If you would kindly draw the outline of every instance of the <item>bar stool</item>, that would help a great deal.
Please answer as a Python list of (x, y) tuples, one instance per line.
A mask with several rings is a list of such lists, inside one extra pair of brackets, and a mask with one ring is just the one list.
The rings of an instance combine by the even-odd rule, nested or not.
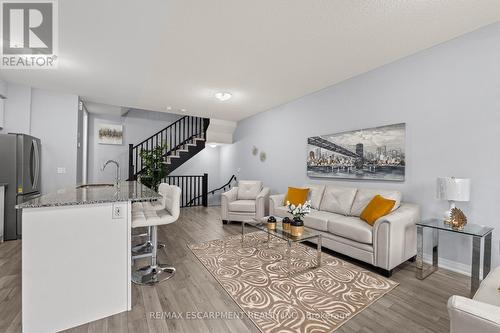
[(178, 220), (180, 213), (180, 202), (181, 190), (179, 187), (163, 183), (159, 187), (159, 192), (162, 196), (161, 202), (164, 209), (144, 210), (132, 210), (132, 228), (147, 227), (151, 227), (151, 261), (149, 265), (135, 270), (132, 274), (132, 281), (137, 284), (144, 285), (153, 285), (168, 279), (172, 277), (175, 273), (175, 268), (157, 262), (157, 227), (160, 225), (169, 224)]
[[(146, 241), (142, 243), (132, 247), (131, 252), (132, 250), (133, 259), (136, 259), (150, 256), (152, 251), (151, 231), (152, 227), (147, 227), (147, 231), (143, 233), (137, 234), (133, 234), (131, 238), (139, 238), (146, 237)], [(132, 204), (132, 213), (137, 215), (139, 212), (147, 210), (160, 210), (164, 209), (164, 203), (162, 198), (158, 201), (154, 202), (136, 202)], [(166, 247), (164, 243), (160, 241), (157, 244), (158, 249)]]

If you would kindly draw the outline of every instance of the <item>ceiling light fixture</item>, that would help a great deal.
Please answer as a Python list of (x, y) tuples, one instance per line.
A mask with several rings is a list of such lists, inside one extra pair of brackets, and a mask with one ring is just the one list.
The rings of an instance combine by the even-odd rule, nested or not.
[(217, 144), (215, 143), (211, 143), (208, 145), (212, 148), (216, 148), (217, 146)]
[(214, 94), (215, 98), (219, 99), (218, 100), (223, 102), (228, 100), (232, 98), (232, 94), (228, 92), (218, 92)]

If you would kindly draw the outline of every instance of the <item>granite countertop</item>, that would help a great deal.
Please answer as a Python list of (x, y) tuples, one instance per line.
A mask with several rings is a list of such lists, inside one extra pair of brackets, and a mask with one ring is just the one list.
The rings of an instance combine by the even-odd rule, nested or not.
[(159, 194), (147, 187), (135, 181), (126, 181), (120, 183), (118, 187), (116, 185), (110, 186), (97, 186), (83, 187), (77, 185), (58, 190), (58, 192), (46, 194), (16, 206), (17, 209), (61, 206), (82, 205), (130, 201), (134, 202), (141, 201), (155, 201), (161, 197)]

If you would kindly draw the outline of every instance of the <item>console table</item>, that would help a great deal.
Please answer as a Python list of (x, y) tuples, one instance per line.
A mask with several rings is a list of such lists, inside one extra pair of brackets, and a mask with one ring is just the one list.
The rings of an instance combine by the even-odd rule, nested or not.
[[(491, 265), (491, 241), (493, 228), (476, 224), (466, 224), (462, 230), (455, 229), (448, 225), (441, 219), (429, 219), (417, 223), (417, 248), (416, 271), (416, 277), (419, 279), (424, 279), (438, 269), (438, 258), (439, 230), (471, 236), (473, 241), (472, 248), (471, 291), (471, 298), (478, 288), (481, 281), (480, 274), (481, 250), (481, 243), (484, 243), (483, 264), (483, 268), (482, 277), (484, 278), (489, 273)], [(424, 269), (423, 252), (423, 234), (424, 228), (430, 228), (432, 231), (433, 244), (432, 259), (432, 264), (430, 268)]]

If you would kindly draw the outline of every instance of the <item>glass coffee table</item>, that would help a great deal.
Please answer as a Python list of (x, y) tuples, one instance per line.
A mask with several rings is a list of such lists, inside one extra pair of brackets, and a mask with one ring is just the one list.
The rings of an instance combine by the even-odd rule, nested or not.
[(304, 233), (300, 236), (293, 236), (287, 231), (283, 230), (282, 223), (282, 218), (276, 217), (276, 229), (268, 229), (267, 222), (268, 217), (267, 216), (260, 219), (254, 218), (250, 220), (244, 221), (241, 223), (242, 227), (241, 240), (242, 246), (245, 241), (245, 225), (250, 225), (258, 229), (267, 233), (267, 243), (269, 247), (271, 237), (276, 237), (287, 242), (286, 258), (287, 262), (287, 275), (299, 273), (303, 271), (291, 271), (291, 264), (292, 258), (291, 253), (292, 245), (295, 243), (301, 243), (310, 240), (316, 240), (317, 249), (316, 258), (316, 265), (312, 268), (319, 268), (321, 265), (321, 260), (322, 234), (310, 228), (304, 227)]
[[(481, 243), (484, 242), (483, 261), (483, 278), (487, 275), (490, 270), (491, 262), (491, 241), (493, 228), (477, 224), (467, 223), (462, 230), (455, 229), (444, 223), (442, 219), (429, 219), (417, 223), (417, 244), (416, 275), (417, 279), (424, 279), (438, 269), (438, 257), (439, 235), (438, 231), (442, 231), (464, 235), (472, 237), (473, 242), (472, 249), (471, 282), (471, 296), (473, 296), (478, 288), (481, 281), (480, 274), (481, 252)], [(425, 268), (423, 257), (424, 251), (423, 252), (424, 230), (424, 229), (432, 229), (432, 264), (429, 268)]]

